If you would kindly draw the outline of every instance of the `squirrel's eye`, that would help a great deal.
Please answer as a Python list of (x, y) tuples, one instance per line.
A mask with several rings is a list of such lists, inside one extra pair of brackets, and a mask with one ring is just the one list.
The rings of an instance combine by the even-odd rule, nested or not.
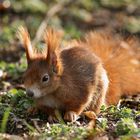
[(49, 75), (47, 74), (43, 76), (42, 81), (43, 82), (48, 82), (49, 80)]

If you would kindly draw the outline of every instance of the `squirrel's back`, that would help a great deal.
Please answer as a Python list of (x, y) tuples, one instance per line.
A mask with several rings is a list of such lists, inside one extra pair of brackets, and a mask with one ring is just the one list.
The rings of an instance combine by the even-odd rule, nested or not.
[(82, 46), (87, 47), (92, 50), (92, 52), (98, 56), (101, 60), (104, 67), (107, 73), (109, 80), (109, 87), (107, 95), (107, 102), (110, 104), (116, 104), (120, 98), (120, 97), (124, 95), (128, 95), (139, 94), (140, 92), (140, 63), (137, 59), (131, 47), (127, 41), (120, 40), (120, 38), (115, 39), (111, 36), (104, 34), (106, 33), (100, 33), (96, 32), (94, 33), (92, 32), (86, 35), (85, 41), (80, 43)]

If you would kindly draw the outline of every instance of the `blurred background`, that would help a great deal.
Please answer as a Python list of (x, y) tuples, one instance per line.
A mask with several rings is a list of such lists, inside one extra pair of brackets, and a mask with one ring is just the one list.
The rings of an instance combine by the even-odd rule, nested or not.
[[(33, 44), (38, 44), (42, 38), (42, 34), (48, 25), (49, 26), (58, 29), (63, 33), (66, 40), (72, 38), (79, 38), (83, 36), (87, 32), (91, 30), (100, 30), (108, 32), (109, 31), (117, 33), (123, 37), (128, 37), (134, 35), (139, 41), (140, 35), (140, 0), (0, 0), (0, 77), (4, 77), (4, 79), (0, 85), (0, 89), (5, 89), (4, 86), (9, 87), (9, 84), (11, 85), (12, 82), (17, 80), (19, 75), (23, 72), (26, 67), (26, 64), (24, 51), (16, 36), (17, 29), (22, 25), (27, 27), (31, 35), (31, 39), (33, 40)], [(10, 81), (8, 84), (7, 85), (7, 81)]]
[[(140, 42), (140, 0), (0, 0), (0, 132), (7, 132), (11, 134), (24, 134), (28, 132), (32, 132), (37, 123), (34, 123), (31, 119), (37, 116), (33, 116), (29, 119), (27, 112), (27, 109), (32, 106), (31, 102), (25, 95), (25, 91), (24, 87), (22, 83), (22, 75), (25, 70), (27, 66), (26, 61), (24, 50), (17, 37), (17, 31), (18, 27), (23, 26), (27, 27), (31, 35), (33, 46), (43, 46), (42, 35), (47, 27), (50, 26), (60, 31), (60, 33), (64, 34), (64, 39), (67, 43), (67, 40), (75, 38), (78, 39), (84, 36), (86, 32), (93, 30), (93, 31), (100, 30), (106, 32), (113, 32), (114, 38), (116, 34), (118, 36), (124, 38), (135, 37), (135, 41)], [(140, 116), (137, 112), (126, 109), (122, 110), (122, 112), (116, 108), (115, 110), (113, 106), (112, 110), (110, 107), (111, 112), (113, 111), (114, 115), (107, 115), (112, 117), (107, 125), (107, 118), (99, 118), (102, 123), (102, 132), (106, 127), (112, 136), (116, 130), (116, 135), (131, 134), (132, 130), (138, 130), (134, 121), (135, 119), (139, 128), (140, 127), (139, 120)], [(49, 130), (48, 135), (57, 133), (56, 134), (61, 132), (59, 128), (61, 125), (52, 127), (51, 134), (48, 125), (46, 130)], [(81, 138), (83, 131), (86, 135), (85, 130), (81, 131), (82, 129), (77, 130), (74, 126), (69, 129), (74, 129), (73, 132)], [(71, 134), (68, 127), (64, 128), (64, 133), (60, 134), (63, 136), (65, 133), (68, 138)], [(38, 122), (45, 128), (41, 118)], [(5, 116), (9, 113), (11, 115), (8, 120)], [(136, 50), (139, 59), (140, 61), (140, 56), (139, 51)], [(134, 107), (137, 103), (138, 108), (139, 102), (135, 102)], [(135, 45), (137, 45), (140, 50), (140, 43)], [(118, 118), (120, 118), (123, 120), (118, 121)], [(5, 119), (2, 122), (2, 117)], [(6, 129), (6, 122), (8, 121), (7, 125)], [(28, 125), (29, 122), (32, 126)], [(7, 95), (2, 97), (1, 95)], [(133, 111), (136, 114), (132, 114)], [(71, 135), (75, 138), (75, 135)], [(125, 117), (123, 119), (121, 117)]]
[[(13, 61), (17, 61), (21, 55), (22, 51), (20, 51), (21, 47), (17, 48), (18, 42), (15, 34), (18, 27), (22, 25), (26, 26), (31, 34), (31, 38), (35, 44), (40, 41), (41, 35), (46, 27), (46, 25), (51, 26), (64, 32), (66, 39), (73, 38), (78, 38), (84, 35), (84, 33), (90, 30), (104, 30), (116, 32), (123, 36), (128, 36), (133, 34), (137, 37), (140, 37), (140, 0), (0, 0), (0, 59), (10, 62)], [(17, 52), (19, 53), (14, 53)]]

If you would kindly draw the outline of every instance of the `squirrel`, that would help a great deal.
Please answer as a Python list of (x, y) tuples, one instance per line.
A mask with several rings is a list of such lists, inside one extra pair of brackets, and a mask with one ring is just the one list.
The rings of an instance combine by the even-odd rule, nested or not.
[(29, 34), (26, 28), (19, 28), (20, 38), (21, 38), (26, 52), (26, 56), (28, 65), (27, 69), (23, 75), (24, 83), (27, 93), (27, 95), (34, 99), (36, 102), (37, 107), (45, 111), (51, 120), (55, 115), (54, 110), (57, 109), (64, 112), (64, 120), (69, 121), (76, 121), (79, 115), (85, 111), (92, 111), (97, 115), (100, 111), (100, 107), (103, 105), (116, 105), (121, 97), (125, 95), (131, 95), (140, 93), (140, 66), (139, 62), (129, 48), (129, 43), (120, 39), (110, 36), (105, 33), (96, 32), (92, 32), (88, 33), (84, 39), (75, 41), (75, 43), (69, 43), (69, 47), (61, 47), (61, 37), (57, 32), (52, 29), (48, 29), (44, 36), (44, 39), (46, 46), (43, 53), (36, 53), (33, 49), (31, 43)]

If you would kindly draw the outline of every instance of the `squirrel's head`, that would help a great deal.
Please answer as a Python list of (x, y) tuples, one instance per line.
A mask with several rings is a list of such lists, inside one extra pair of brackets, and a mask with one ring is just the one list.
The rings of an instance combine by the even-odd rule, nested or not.
[(27, 29), (26, 29), (22, 27), (22, 28), (19, 29), (20, 37), (21, 38), (26, 52), (26, 56), (28, 64), (27, 70), (26, 71), (23, 76), (23, 79), (24, 83), (27, 93), (28, 96), (35, 98), (39, 98), (44, 96), (48, 94), (53, 94), (53, 92), (59, 88), (62, 71), (63, 71), (62, 66), (59, 55), (60, 39), (59, 35), (51, 29), (50, 29), (46, 32), (44, 36), (45, 42), (47, 47), (46, 48), (42, 54), (36, 53), (35, 52), (32, 47), (29, 35)]

